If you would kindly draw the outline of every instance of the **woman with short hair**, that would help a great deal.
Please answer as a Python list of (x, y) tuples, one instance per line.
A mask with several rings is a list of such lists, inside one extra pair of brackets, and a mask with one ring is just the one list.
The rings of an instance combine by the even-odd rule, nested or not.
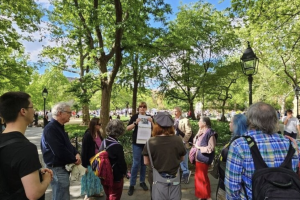
[[(162, 113), (158, 113), (154, 117), (155, 123), (153, 127), (152, 136), (147, 142), (149, 143), (149, 148), (151, 152), (151, 155), (155, 169), (159, 172), (161, 176), (165, 177), (174, 178), (186, 153), (186, 151), (181, 138), (176, 136), (173, 124), (174, 124), (174, 121), (169, 113), (164, 112)], [(144, 163), (146, 165), (150, 165), (149, 154), (147, 148), (147, 143), (143, 149)], [(151, 194), (153, 179), (153, 171), (151, 166), (148, 171), (148, 179), (150, 186), (150, 194)]]
[(112, 185), (108, 185), (102, 180), (101, 179), (106, 196), (106, 200), (120, 200), (122, 195), (123, 187), (123, 183), (124, 183), (123, 179), (127, 172), (127, 165), (125, 159), (123, 147), (118, 141), (118, 137), (119, 137), (125, 133), (125, 128), (124, 124), (121, 120), (117, 119), (116, 119), (109, 121), (109, 122), (106, 127), (106, 133), (108, 137), (105, 140), (101, 145), (100, 150), (106, 149), (104, 148), (110, 146), (106, 150), (108, 154), (110, 163), (112, 167), (113, 173), (113, 181)]

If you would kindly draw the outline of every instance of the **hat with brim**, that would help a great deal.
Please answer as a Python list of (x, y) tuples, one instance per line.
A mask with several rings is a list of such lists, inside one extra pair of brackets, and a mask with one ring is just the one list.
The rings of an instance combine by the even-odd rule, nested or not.
[(171, 115), (167, 112), (158, 112), (157, 115), (154, 116), (155, 124), (156, 122), (159, 126), (164, 127), (166, 128), (171, 127), (174, 125), (174, 121)]

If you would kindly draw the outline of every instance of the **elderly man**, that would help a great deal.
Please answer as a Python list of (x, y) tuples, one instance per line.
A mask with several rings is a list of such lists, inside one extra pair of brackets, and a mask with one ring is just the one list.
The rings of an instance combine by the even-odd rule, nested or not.
[(53, 175), (54, 177), (51, 183), (52, 191), (52, 200), (70, 200), (69, 188), (70, 184), (69, 177), (69, 172), (65, 169), (65, 165), (68, 164), (74, 163), (77, 165), (81, 164), (81, 160), (80, 156), (78, 152), (75, 148), (70, 142), (68, 135), (64, 129), (64, 124), (70, 121), (71, 113), (70, 105), (64, 102), (61, 102), (52, 107), (52, 113), (53, 117), (49, 125), (45, 126), (41, 140), (41, 146), (43, 157), (45, 163), (48, 168), (53, 170)]
[[(45, 198), (44, 194), (52, 178), (52, 171), (48, 169), (40, 169), (41, 166), (36, 145), (32, 144), (24, 135), (27, 127), (32, 121), (34, 113), (33, 104), (28, 94), (23, 92), (7, 92), (0, 97), (0, 112), (6, 123), (6, 128), (0, 136), (0, 146), (5, 145), (5, 147), (1, 148), (0, 157), (1, 178), (0, 199), (16, 199), (20, 200), (37, 199), (43, 199)], [(1, 192), (7, 193), (5, 195)]]
[[(271, 105), (262, 102), (258, 102), (250, 106), (246, 114), (248, 122), (248, 131), (246, 135), (251, 137), (254, 141), (263, 160), (268, 167), (279, 167), (283, 162), (288, 152), (290, 145), (290, 140), (277, 133), (277, 127), (278, 119), (276, 111)], [(246, 138), (240, 137), (232, 142), (229, 149), (227, 158), (225, 176), (226, 199), (231, 200), (252, 199), (252, 180), (255, 169), (253, 158)], [(292, 158), (292, 169), (296, 172), (297, 167), (299, 160), (298, 156), (294, 155)], [(286, 196), (283, 196), (287, 199), (290, 199)]]
[(181, 137), (182, 140), (186, 149), (186, 156), (185, 154), (184, 159), (180, 164), (181, 168), (183, 172), (181, 180), (183, 183), (188, 184), (190, 178), (191, 172), (188, 168), (188, 159), (190, 147), (191, 147), (189, 143), (188, 142), (192, 134), (192, 131), (190, 123), (188, 119), (182, 117), (182, 111), (180, 107), (175, 107), (174, 110), (175, 117), (174, 121), (175, 133), (177, 136)]

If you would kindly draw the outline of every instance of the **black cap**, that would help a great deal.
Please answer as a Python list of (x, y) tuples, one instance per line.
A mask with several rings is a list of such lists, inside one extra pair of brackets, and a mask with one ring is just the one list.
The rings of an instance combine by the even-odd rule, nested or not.
[(156, 122), (159, 126), (164, 127), (172, 127), (174, 125), (174, 121), (171, 115), (167, 112), (158, 112), (157, 115), (154, 116), (155, 124)]

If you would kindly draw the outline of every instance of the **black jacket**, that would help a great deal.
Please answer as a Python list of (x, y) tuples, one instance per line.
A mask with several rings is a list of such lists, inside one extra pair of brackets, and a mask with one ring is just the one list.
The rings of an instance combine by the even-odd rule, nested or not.
[[(82, 166), (86, 168), (87, 168), (88, 165), (90, 165), (90, 161), (89, 163), (90, 158), (94, 156), (95, 154), (95, 148), (96, 144), (89, 131), (89, 129), (87, 129), (83, 137), (82, 144), (81, 158), (82, 162)], [(101, 135), (100, 136), (102, 142), (103, 140), (103, 139)]]
[[(112, 166), (113, 170), (114, 181), (120, 181), (126, 175), (127, 171), (127, 165), (125, 159), (123, 147), (121, 144), (117, 144), (110, 146), (107, 150), (108, 155), (109, 153), (109, 159)], [(115, 138), (111, 137), (108, 137), (106, 140), (106, 147), (108, 147), (111, 143), (115, 143), (118, 142)], [(104, 147), (103, 141), (100, 148), (101, 151), (102, 149), (103, 151)]]

